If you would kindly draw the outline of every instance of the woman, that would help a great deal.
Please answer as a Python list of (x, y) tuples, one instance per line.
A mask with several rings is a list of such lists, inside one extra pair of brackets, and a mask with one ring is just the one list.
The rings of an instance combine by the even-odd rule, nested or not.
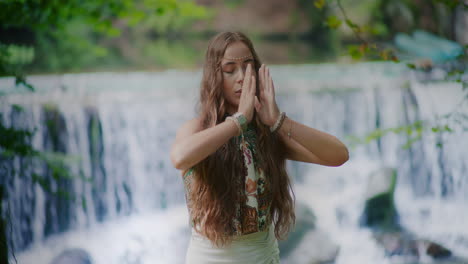
[(225, 32), (217, 35), (210, 41), (206, 54), (200, 93), (200, 109), (198, 117), (185, 123), (179, 130), (171, 150), (171, 159), (175, 167), (182, 171), (192, 228), (192, 236), (186, 257), (186, 263), (279, 263), (279, 254), (277, 239), (284, 239), (295, 221), (294, 206), (294, 197), (285, 167), (286, 159), (331, 166), (339, 166), (348, 160), (348, 149), (335, 137), (292, 120), (280, 111), (276, 103), (274, 87), (268, 67), (262, 65), (249, 39), (240, 32)]

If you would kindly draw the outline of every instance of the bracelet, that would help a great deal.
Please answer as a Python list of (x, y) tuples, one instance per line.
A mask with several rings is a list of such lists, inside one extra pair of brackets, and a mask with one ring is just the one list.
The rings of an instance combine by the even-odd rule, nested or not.
[(231, 120), (235, 123), (239, 130), (240, 134), (244, 134), (242, 133), (247, 130), (247, 120), (243, 114), (239, 112), (238, 112), (233, 115), (234, 116), (229, 116), (225, 119), (227, 120)]
[(247, 129), (247, 120), (245, 116), (240, 112), (236, 112), (233, 116), (238, 122), (241, 128), (242, 132), (246, 131)]
[(242, 130), (241, 126), (236, 118), (232, 117), (233, 116), (229, 116), (225, 119), (228, 120), (230, 120), (234, 122), (236, 125), (238, 129), (240, 134), (242, 134)]
[(282, 112), (276, 121), (274, 125), (270, 127), (270, 132), (273, 133), (277, 131), (281, 126), (286, 116), (285, 112)]

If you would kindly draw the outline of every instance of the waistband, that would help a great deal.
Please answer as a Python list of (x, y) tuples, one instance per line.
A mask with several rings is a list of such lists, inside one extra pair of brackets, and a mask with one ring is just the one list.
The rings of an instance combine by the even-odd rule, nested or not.
[[(233, 242), (238, 241), (249, 241), (256, 242), (254, 241), (263, 242), (267, 240), (272, 239), (273, 239), (275, 235), (274, 234), (274, 230), (273, 226), (269, 226), (266, 230), (242, 235), (234, 235), (232, 240)], [(209, 239), (199, 233), (192, 227), (191, 231), (192, 233), (192, 238), (200, 240), (205, 240), (209, 241)]]

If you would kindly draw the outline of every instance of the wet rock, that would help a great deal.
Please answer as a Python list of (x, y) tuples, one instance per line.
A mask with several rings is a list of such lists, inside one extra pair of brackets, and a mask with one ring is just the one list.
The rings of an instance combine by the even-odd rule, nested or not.
[(317, 229), (315, 224), (316, 218), (311, 209), (304, 204), (298, 203), (296, 206), (296, 225), (293, 231), (289, 233), (287, 241), (279, 241), (279, 247), (282, 258), (286, 259), (287, 263), (304, 263), (308, 264), (329, 263), (333, 262), (336, 258), (340, 249), (337, 244), (331, 240), (330, 236), (323, 230)]
[(392, 256), (396, 255), (401, 256), (413, 257), (415, 259), (419, 259), (422, 257), (429, 256), (435, 259), (447, 258), (453, 255), (450, 250), (437, 243), (424, 239), (416, 238), (409, 233), (399, 232), (374, 232), (374, 237), (384, 248), (387, 255)]
[(387, 255), (392, 256), (401, 256), (406, 259), (417, 262), (429, 257), (436, 259), (447, 258), (452, 256), (451, 251), (443, 246), (428, 240), (420, 238), (403, 229), (398, 222), (398, 215), (394, 203), (394, 193), (397, 177), (395, 169), (389, 168), (383, 168), (370, 175), (366, 195), (366, 200), (364, 212), (361, 216), (361, 225), (372, 228), (374, 237), (379, 244), (384, 248)]
[(362, 226), (366, 226), (374, 228), (394, 230), (399, 228), (397, 221), (397, 214), (394, 203), (394, 193), (397, 177), (395, 169), (389, 168), (383, 168), (370, 175), (366, 193), (366, 199), (365, 208), (360, 220)]
[(429, 241), (428, 244), (427, 248), (426, 253), (434, 258), (443, 258), (448, 257), (452, 255), (451, 251), (438, 244)]
[(296, 247), (300, 244), (305, 234), (315, 228), (316, 217), (312, 211), (309, 207), (302, 203), (297, 203), (295, 208), (296, 214), (296, 223), (294, 228), (288, 235), (287, 240), (279, 241), (279, 248), (281, 252), (282, 256), (288, 256), (293, 250)]
[(67, 249), (65, 250), (59, 255), (52, 260), (51, 264), (92, 264), (93, 262), (91, 256), (85, 250), (77, 248), (73, 249)]

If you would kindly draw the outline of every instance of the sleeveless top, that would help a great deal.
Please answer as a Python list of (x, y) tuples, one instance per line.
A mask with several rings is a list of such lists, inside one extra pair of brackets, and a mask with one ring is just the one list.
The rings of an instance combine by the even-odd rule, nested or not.
[[(243, 235), (261, 231), (266, 231), (271, 223), (270, 209), (272, 200), (271, 192), (267, 187), (266, 177), (262, 169), (256, 166), (259, 153), (256, 152), (257, 142), (256, 133), (252, 125), (249, 123), (247, 130), (241, 135), (237, 137), (237, 142), (240, 142), (239, 149), (243, 154), (244, 158), (244, 164), (243, 175), (239, 175), (243, 183), (241, 192), (245, 195), (245, 202), (235, 201), (236, 215), (232, 220), (233, 232), (234, 235)], [(190, 197), (189, 195), (191, 183), (194, 175), (192, 167), (183, 176), (185, 192), (185, 196), (189, 213), (191, 226), (194, 227), (194, 220), (191, 215)]]

